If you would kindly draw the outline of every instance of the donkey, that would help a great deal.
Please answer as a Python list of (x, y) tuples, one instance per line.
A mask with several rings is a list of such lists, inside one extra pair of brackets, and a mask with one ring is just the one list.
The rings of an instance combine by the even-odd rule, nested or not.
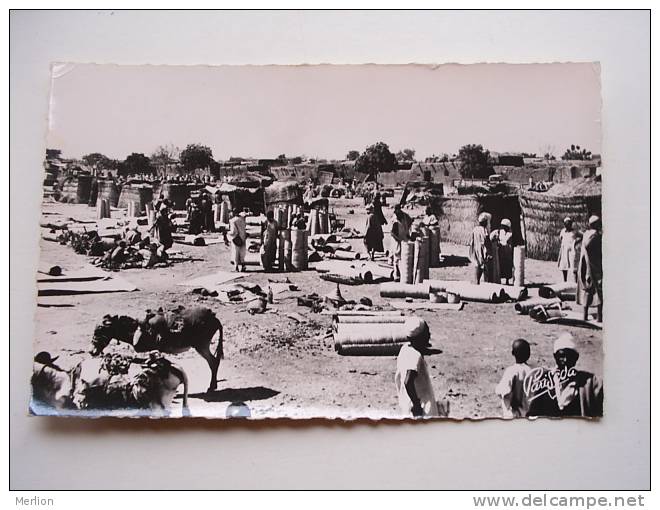
[[(91, 351), (94, 356), (100, 354), (113, 338), (132, 345), (136, 352), (145, 352), (156, 350), (167, 353), (177, 354), (193, 348), (207, 361), (211, 372), (211, 376), (208, 392), (217, 389), (217, 376), (220, 360), (224, 358), (223, 345), (223, 326), (213, 311), (204, 307), (193, 307), (189, 309), (181, 309), (171, 312), (165, 312), (161, 309), (154, 313), (148, 310), (145, 318), (140, 321), (126, 316), (105, 316), (102, 323), (95, 328)], [(216, 332), (218, 332), (218, 342), (213, 353), (211, 351), (211, 343)]]

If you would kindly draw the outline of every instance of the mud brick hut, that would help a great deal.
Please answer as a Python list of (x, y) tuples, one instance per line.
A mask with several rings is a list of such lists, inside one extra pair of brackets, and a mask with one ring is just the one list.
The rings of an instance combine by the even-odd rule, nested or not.
[(528, 257), (543, 260), (557, 260), (560, 245), (559, 238), (559, 233), (563, 227), (563, 219), (568, 216), (572, 218), (576, 227), (582, 231), (587, 228), (590, 215), (602, 215), (602, 188), (600, 178), (576, 178), (568, 182), (553, 185), (547, 192), (525, 191), (521, 192), (519, 199), (523, 218)]
[(520, 217), (520, 206), (517, 194), (509, 193), (479, 193), (468, 195), (452, 195), (441, 197), (436, 200), (436, 211), (438, 215), (441, 232), (441, 240), (457, 244), (468, 244), (472, 232), (477, 223), (477, 218), (483, 211), (492, 214), (491, 228), (495, 228), (500, 225), (501, 220), (507, 218), (512, 222), (513, 244), (522, 244), (523, 238)]
[(133, 183), (128, 183), (122, 186), (118, 202), (118, 208), (127, 208), (130, 201), (139, 203), (139, 211), (145, 211), (145, 204), (153, 201), (154, 193), (153, 188), (150, 184), (142, 183)]
[(80, 204), (87, 204), (90, 199), (92, 188), (92, 178), (91, 174), (81, 174), (83, 173), (73, 176), (69, 176), (65, 178), (61, 185), (60, 201), (62, 202)]

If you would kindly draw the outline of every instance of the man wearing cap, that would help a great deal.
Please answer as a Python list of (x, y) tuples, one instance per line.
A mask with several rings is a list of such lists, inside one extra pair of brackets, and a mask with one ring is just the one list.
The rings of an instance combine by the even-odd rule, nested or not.
[(487, 229), (487, 227), (490, 217), (488, 213), (483, 212), (478, 217), (478, 225), (474, 227), (470, 238), (469, 247), (469, 257), (474, 266), (474, 283), (479, 284), (482, 276), (484, 276), (484, 281), (488, 281), (488, 265), (492, 258), (492, 247), (490, 238)]
[(558, 416), (571, 416), (598, 417), (603, 415), (603, 389), (601, 380), (592, 373), (575, 369), (579, 354), (572, 335), (567, 332), (558, 337), (554, 343), (554, 357), (558, 368), (552, 374), (554, 389), (558, 410)]
[(575, 280), (577, 283), (577, 275), (580, 250), (580, 242), (583, 236), (578, 229), (574, 227), (573, 221), (569, 216), (563, 220), (564, 226), (559, 235), (560, 241), (560, 247), (558, 261), (558, 268), (562, 271), (564, 283), (568, 278), (568, 271), (572, 272)]
[(399, 280), (400, 276), (401, 243), (409, 240), (410, 235), (411, 219), (397, 204), (394, 209), (395, 219), (392, 225), (390, 234), (391, 236), (391, 241), (390, 252), (395, 275), (395, 280)]
[(512, 225), (510, 220), (506, 218), (501, 220), (499, 229), (495, 230), (491, 233), (492, 248), (494, 253), (497, 249), (499, 272), (499, 280), (496, 276), (494, 283), (500, 283), (503, 277), (507, 286), (513, 277), (513, 241), (511, 229)]
[(430, 337), (430, 333), (427, 328), (424, 333), (417, 335), (411, 339), (410, 343), (403, 345), (398, 355), (395, 377), (400, 412), (406, 416), (423, 417), (438, 416), (440, 415), (427, 365), (423, 354), (428, 348)]
[(603, 278), (602, 259), (602, 243), (601, 222), (599, 217), (594, 215), (589, 218), (589, 229), (585, 232), (583, 236), (578, 269), (578, 285), (580, 293), (581, 301), (584, 305), (583, 314), (583, 319), (588, 321), (588, 312), (590, 306), (597, 306), (597, 321), (602, 323), (603, 303), (603, 293), (602, 282)]

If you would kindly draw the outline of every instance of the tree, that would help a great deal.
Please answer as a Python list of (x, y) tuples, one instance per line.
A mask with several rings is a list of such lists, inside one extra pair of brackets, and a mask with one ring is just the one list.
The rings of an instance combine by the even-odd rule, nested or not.
[(291, 163), (295, 165), (296, 164), (301, 164), (303, 160), (304, 159), (300, 156), (295, 156), (297, 157), (292, 158)]
[(82, 161), (88, 166), (92, 167), (95, 173), (104, 170), (111, 170), (117, 168), (117, 162), (100, 153), (91, 153), (82, 157)]
[(382, 142), (379, 142), (366, 148), (364, 152), (355, 160), (355, 170), (360, 172), (369, 174), (371, 176), (375, 176), (380, 172), (389, 172), (393, 170), (397, 167), (397, 162), (395, 157), (390, 151), (388, 145)]
[(571, 144), (570, 149), (567, 149), (562, 157), (562, 160), (591, 160), (593, 154), (585, 149), (581, 149), (579, 145), (575, 145)]
[(355, 150), (350, 150), (346, 156), (346, 159), (350, 161), (354, 161), (357, 160), (360, 155), (359, 151)]
[(152, 173), (153, 170), (150, 159), (142, 153), (132, 153), (120, 164), (118, 173), (125, 176), (146, 173)]
[(213, 164), (213, 158), (212, 151), (209, 147), (198, 144), (190, 144), (181, 152), (180, 159), (181, 163), (183, 166), (184, 171), (190, 173), (197, 169), (210, 168)]
[(458, 156), (460, 160), (459, 172), (463, 178), (485, 178), (493, 173), (489, 151), (483, 149), (482, 145), (469, 144), (460, 148)]
[(172, 144), (167, 144), (169, 145), (160, 146), (153, 152), (150, 158), (152, 166), (157, 169), (163, 171), (170, 165), (175, 164), (179, 158), (181, 153), (180, 149)]
[(414, 161), (415, 150), (413, 149), (403, 149), (396, 154), (396, 159), (399, 161), (404, 161), (409, 162)]

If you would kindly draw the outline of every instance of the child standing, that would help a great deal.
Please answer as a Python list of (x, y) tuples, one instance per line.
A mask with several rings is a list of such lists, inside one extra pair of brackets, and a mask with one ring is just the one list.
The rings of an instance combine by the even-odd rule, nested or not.
[(516, 339), (512, 345), (512, 355), (514, 356), (516, 363), (506, 368), (501, 380), (495, 389), (495, 393), (502, 399), (503, 418), (525, 417), (529, 407), (529, 403), (524, 388), (524, 381), (527, 376), (532, 370), (527, 363), (530, 356), (530, 345), (525, 339)]

